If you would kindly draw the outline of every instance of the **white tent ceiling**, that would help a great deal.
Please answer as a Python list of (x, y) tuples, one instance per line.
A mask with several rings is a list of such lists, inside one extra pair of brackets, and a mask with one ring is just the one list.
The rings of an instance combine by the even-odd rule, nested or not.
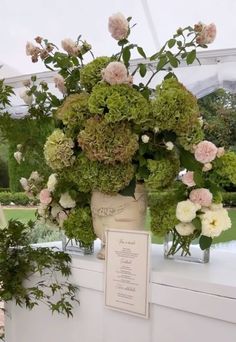
[[(236, 47), (235, 37), (236, 29), (235, 15), (236, 11), (236, 0), (200, 0), (196, 1), (190, 0), (170, 0), (166, 2), (159, 0), (71, 0), (59, 0), (55, 1), (41, 0), (33, 2), (29, 0), (1, 0), (0, 23), (1, 30), (0, 41), (0, 58), (3, 64), (7, 64), (13, 69), (18, 70), (22, 74), (27, 74), (45, 71), (45, 66), (40, 62), (35, 64), (31, 63), (30, 58), (25, 55), (25, 47), (26, 41), (32, 41), (38, 34), (60, 46), (61, 39), (70, 37), (75, 40), (80, 33), (93, 46), (93, 50), (96, 56), (103, 55), (110, 55), (117, 51), (116, 42), (111, 38), (107, 28), (107, 20), (110, 15), (117, 12), (121, 12), (126, 16), (133, 16), (133, 22), (137, 24), (132, 31), (131, 40), (144, 48), (148, 55), (154, 54), (166, 40), (170, 38), (177, 28), (181, 26), (193, 25), (199, 21), (209, 24), (213, 21), (217, 27), (217, 38), (205, 53), (209, 58), (206, 66), (202, 67), (180, 68), (178, 74), (181, 80), (196, 94), (200, 96), (220, 86), (227, 86), (231, 89), (235, 89), (236, 73), (236, 50), (228, 50)], [(220, 49), (221, 51), (212, 52), (213, 59), (210, 51)]]

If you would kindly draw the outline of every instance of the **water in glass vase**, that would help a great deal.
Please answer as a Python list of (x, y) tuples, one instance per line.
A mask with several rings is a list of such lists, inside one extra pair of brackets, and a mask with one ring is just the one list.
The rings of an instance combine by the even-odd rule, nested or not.
[(210, 254), (210, 249), (201, 250), (197, 242), (193, 241), (189, 241), (188, 248), (183, 247), (183, 246), (180, 241), (176, 238), (175, 234), (171, 232), (170, 232), (165, 235), (164, 249), (164, 257), (168, 259), (174, 259), (174, 260), (191, 262), (200, 263), (207, 263), (209, 262)]

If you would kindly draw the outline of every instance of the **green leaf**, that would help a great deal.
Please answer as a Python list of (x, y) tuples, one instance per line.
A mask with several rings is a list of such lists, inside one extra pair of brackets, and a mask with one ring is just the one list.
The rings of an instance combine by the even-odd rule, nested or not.
[(202, 171), (198, 170), (195, 170), (194, 173), (194, 180), (197, 186), (200, 187), (204, 187), (205, 183)]
[(135, 192), (136, 183), (136, 179), (134, 178), (133, 178), (127, 187), (120, 191), (119, 193), (124, 196), (127, 196), (135, 198), (134, 194)]
[(199, 171), (202, 169), (202, 165), (195, 159), (193, 154), (191, 152), (187, 151), (182, 148), (180, 150), (180, 160), (181, 166), (185, 167), (188, 171)]
[(173, 39), (173, 38), (169, 40), (168, 43), (168, 47), (171, 48), (175, 45), (176, 41), (176, 39)]
[(166, 56), (161, 56), (161, 57), (157, 65), (156, 70), (158, 71), (162, 70), (165, 65), (166, 65), (168, 61)]
[(194, 225), (197, 230), (201, 230), (202, 229), (202, 225), (201, 220), (199, 217), (197, 217), (192, 220), (192, 224)]
[(125, 47), (122, 54), (124, 63), (127, 67), (129, 64), (130, 59), (131, 55), (130, 50), (127, 46), (126, 49)]
[(146, 65), (144, 64), (140, 64), (139, 67), (139, 72), (142, 78), (143, 77), (146, 75), (147, 69)]
[(208, 236), (201, 235), (200, 239), (199, 240), (199, 244), (201, 249), (204, 250), (210, 247), (212, 243), (212, 238), (210, 237), (206, 237)]
[(34, 74), (32, 77), (31, 75), (31, 81), (34, 82), (35, 82), (37, 78)]
[(137, 50), (142, 57), (146, 59), (146, 55), (143, 49), (143, 48), (138, 46), (137, 49)]
[(195, 49), (193, 50), (187, 54), (187, 56), (186, 61), (188, 65), (193, 63), (196, 58), (196, 51)]
[(166, 54), (169, 60), (170, 65), (175, 68), (177, 68), (179, 64), (179, 60), (169, 51), (168, 50)]
[(156, 60), (160, 55), (160, 53), (158, 52), (154, 54), (149, 58), (150, 60), (151, 61)]

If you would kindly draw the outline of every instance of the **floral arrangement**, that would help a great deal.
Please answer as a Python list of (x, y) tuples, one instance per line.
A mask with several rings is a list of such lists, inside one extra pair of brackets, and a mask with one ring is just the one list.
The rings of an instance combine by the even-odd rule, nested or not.
[[(215, 40), (216, 28), (214, 24), (206, 25), (202, 23), (178, 29), (159, 51), (148, 57), (142, 47), (128, 41), (133, 26), (131, 17), (126, 18), (119, 12), (109, 18), (108, 28), (111, 35), (117, 42), (119, 50), (112, 56), (94, 57), (91, 46), (79, 36), (77, 40), (65, 39), (61, 42), (63, 53), (52, 43), (41, 37), (35, 37), (37, 45), (27, 42), (26, 51), (34, 63), (41, 59), (47, 68), (58, 72), (54, 79), (55, 85), (64, 97), (60, 99), (49, 93), (46, 86), (40, 92), (34, 82), (28, 82), (23, 98), (32, 105), (46, 98), (57, 127), (47, 139), (44, 148), (45, 161), (53, 171), (46, 184), (40, 188), (39, 197), (40, 203), (38, 214), (58, 224), (65, 229), (67, 235), (89, 245), (94, 239), (90, 206), (91, 193), (95, 190), (114, 195), (118, 193), (127, 196), (134, 196), (136, 183), (144, 183), (150, 194), (151, 229), (154, 233), (163, 234), (171, 230), (175, 234), (176, 246), (180, 244), (188, 255), (190, 242), (200, 235), (200, 244), (203, 249), (209, 247), (213, 237), (217, 236), (231, 225), (227, 212), (222, 206), (218, 178), (226, 177), (236, 185), (234, 170), (236, 162), (235, 154), (204, 140), (201, 118), (196, 98), (179, 82), (174, 73), (182, 61), (191, 64), (197, 59), (196, 48), (205, 48)], [(134, 50), (144, 59), (134, 68), (130, 68), (130, 60)], [(164, 80), (153, 89), (151, 85), (156, 75), (161, 72), (165, 75)], [(178, 176), (183, 168), (188, 171), (179, 181)], [(84, 62), (85, 55), (93, 58), (89, 63)], [(136, 75), (143, 78), (143, 82), (136, 83)], [(28, 181), (24, 179), (24, 188), (29, 187)]]

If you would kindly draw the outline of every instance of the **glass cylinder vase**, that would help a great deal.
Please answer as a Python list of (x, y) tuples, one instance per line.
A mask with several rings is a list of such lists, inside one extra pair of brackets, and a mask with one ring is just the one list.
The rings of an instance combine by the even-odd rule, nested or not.
[(174, 239), (174, 235), (171, 231), (165, 235), (164, 248), (164, 257), (167, 259), (171, 259), (181, 261), (193, 262), (198, 263), (208, 263), (210, 258), (210, 249), (201, 250), (196, 240), (196, 244), (192, 243), (189, 243), (188, 249), (182, 247), (181, 243), (177, 243), (179, 242)]

